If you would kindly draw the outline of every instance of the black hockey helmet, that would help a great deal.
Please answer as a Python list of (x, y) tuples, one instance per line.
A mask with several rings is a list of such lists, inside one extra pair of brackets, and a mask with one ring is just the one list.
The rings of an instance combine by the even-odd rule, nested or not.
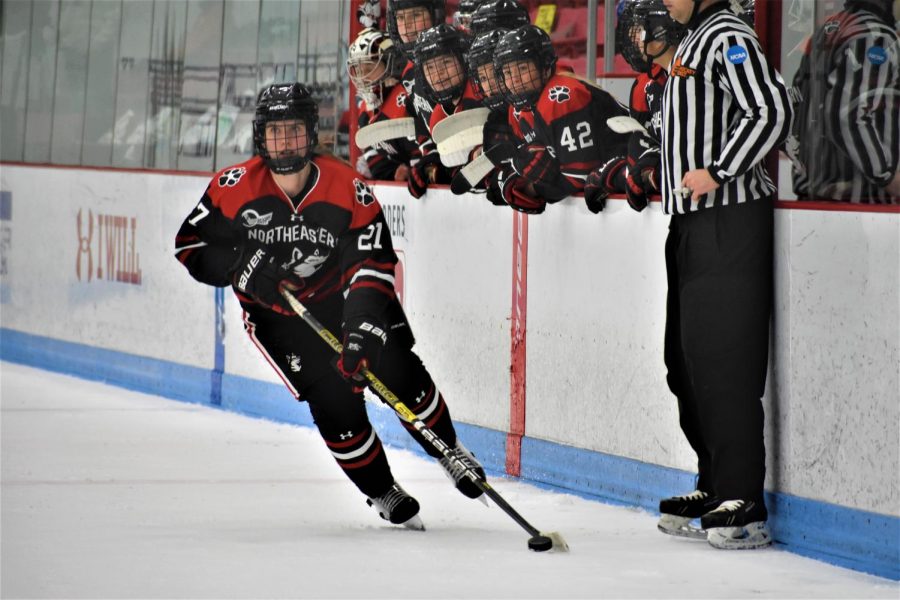
[[(253, 136), (256, 153), (262, 157), (268, 167), (274, 172), (280, 174), (287, 174), (299, 171), (309, 162), (312, 156), (312, 150), (318, 143), (318, 104), (313, 98), (309, 88), (299, 83), (283, 83), (270, 85), (262, 89), (258, 96), (253, 125)], [(275, 121), (295, 120), (304, 121), (307, 137), (307, 147), (290, 156), (273, 158), (266, 147), (266, 127), (268, 123)]]
[(478, 6), (471, 19), (471, 33), (476, 36), (499, 28), (514, 29), (530, 23), (530, 18), (527, 9), (516, 0), (491, 0)]
[[(654, 59), (662, 55), (671, 47), (677, 45), (687, 32), (685, 26), (673, 20), (670, 16), (662, 0), (630, 0), (625, 2), (617, 23), (615, 39), (616, 49), (636, 72), (649, 72)], [(652, 55), (647, 48), (649, 42), (664, 42), (665, 46), (658, 52)]]
[(388, 0), (388, 5), (386, 23), (388, 32), (395, 45), (406, 57), (411, 58), (416, 41), (404, 42), (400, 35), (396, 17), (398, 11), (416, 8), (425, 8), (431, 16), (431, 23), (416, 23), (419, 27), (419, 35), (426, 30), (439, 24), (444, 23), (445, 19), (445, 0)]
[[(444, 104), (452, 102), (462, 96), (467, 81), (466, 58), (470, 42), (468, 36), (445, 22), (423, 32), (415, 45), (413, 57), (417, 82), (421, 82), (424, 95), (431, 101)], [(434, 70), (430, 82), (427, 74), (426, 62), (446, 55), (455, 58), (456, 68), (449, 64)]]
[[(542, 29), (534, 25), (525, 25), (505, 34), (496, 45), (494, 60), (495, 69), (502, 90), (509, 104), (518, 109), (531, 107), (538, 99), (548, 79), (554, 72), (557, 60), (557, 56), (549, 37)], [(532, 61), (537, 68), (540, 81), (525, 82), (529, 89), (518, 91), (510, 90), (505, 83), (507, 66), (520, 61)]]
[(483, 4), (487, 0), (460, 0), (456, 11), (453, 16), (452, 20), (454, 27), (463, 31), (471, 32), (471, 21), (474, 14), (479, 5)]
[[(491, 110), (500, 110), (506, 106), (506, 100), (499, 82), (500, 77), (494, 69), (494, 55), (496, 47), (500, 40), (509, 30), (505, 29), (496, 29), (478, 35), (472, 43), (467, 57), (469, 76), (475, 84), (482, 97), (483, 104)], [(479, 68), (488, 66), (493, 74), (493, 81), (484, 81), (479, 74)]]

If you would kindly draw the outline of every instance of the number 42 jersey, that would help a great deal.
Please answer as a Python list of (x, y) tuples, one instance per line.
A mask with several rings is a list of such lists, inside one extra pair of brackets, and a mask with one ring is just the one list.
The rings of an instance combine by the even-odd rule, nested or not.
[[(294, 274), (302, 288), (294, 294), (315, 313), (315, 306), (326, 302), (331, 310), (342, 304), (344, 319), (359, 316), (375, 317), (388, 321), (402, 313), (394, 289), (394, 268), (397, 261), (387, 224), (380, 206), (369, 187), (352, 168), (335, 158), (315, 155), (310, 164), (311, 171), (305, 188), (294, 197), (287, 196), (259, 156), (222, 170), (213, 177), (200, 201), (183, 223), (176, 237), (176, 255), (196, 280), (218, 287), (231, 285), (234, 269), (244, 247), (264, 246), (280, 265)], [(279, 307), (266, 308), (234, 289), (235, 293), (245, 310), (252, 313), (261, 310), (284, 311)]]

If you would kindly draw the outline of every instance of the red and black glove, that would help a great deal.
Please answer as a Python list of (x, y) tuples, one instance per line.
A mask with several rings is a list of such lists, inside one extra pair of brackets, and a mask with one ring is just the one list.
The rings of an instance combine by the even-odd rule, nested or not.
[(545, 211), (546, 205), (546, 201), (542, 198), (536, 197), (533, 193), (529, 181), (513, 173), (509, 173), (502, 171), (498, 175), (498, 187), (504, 201), (513, 209), (528, 214), (539, 214)]
[(512, 158), (512, 166), (517, 174), (533, 183), (539, 183), (553, 179), (560, 171), (560, 165), (552, 149), (544, 146), (532, 144), (520, 146), (518, 155)]
[(659, 143), (649, 136), (636, 131), (629, 140), (628, 151), (628, 165), (625, 190), (628, 203), (634, 210), (641, 212), (648, 204), (648, 195), (660, 191), (659, 170), (661, 161)]
[(383, 349), (387, 342), (387, 335), (385, 327), (376, 319), (368, 317), (358, 317), (348, 320), (343, 326), (343, 350), (336, 362), (336, 367), (341, 375), (351, 383), (355, 392), (360, 392), (366, 387), (367, 381), (361, 372), (363, 367), (372, 370), (376, 369)]
[(302, 286), (302, 281), (291, 272), (280, 265), (268, 249), (258, 244), (247, 244), (243, 248), (232, 272), (232, 281), (235, 288), (240, 292), (267, 307), (278, 307), (284, 312), (292, 312), (282, 294), (284, 288), (296, 289)]
[(438, 152), (434, 152), (424, 156), (414, 165), (410, 166), (408, 177), (408, 192), (415, 198), (421, 198), (427, 191), (429, 184), (436, 182), (440, 165), (440, 158)]
[(623, 192), (625, 183), (625, 169), (627, 162), (624, 156), (615, 156), (606, 161), (603, 165), (594, 170), (587, 176), (584, 189), (585, 202), (589, 210), (595, 214), (601, 212), (605, 206), (605, 202), (611, 192)]

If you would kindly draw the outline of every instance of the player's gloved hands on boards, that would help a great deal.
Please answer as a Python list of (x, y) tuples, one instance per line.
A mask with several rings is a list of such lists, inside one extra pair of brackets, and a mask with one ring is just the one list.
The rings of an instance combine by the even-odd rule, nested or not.
[(249, 243), (244, 245), (232, 271), (232, 282), (235, 288), (241, 293), (268, 307), (279, 307), (284, 312), (291, 312), (291, 308), (282, 295), (282, 289), (298, 289), (303, 283), (293, 273), (280, 265), (270, 251), (261, 245), (253, 243)]
[(338, 358), (336, 366), (340, 374), (352, 384), (355, 392), (362, 391), (366, 386), (366, 380), (361, 372), (363, 366), (374, 371), (377, 367), (381, 353), (387, 341), (386, 328), (376, 319), (368, 317), (355, 317), (348, 320), (343, 326), (343, 350)]
[(659, 191), (659, 182), (660, 150), (657, 142), (650, 137), (639, 132), (634, 132), (629, 140), (628, 153), (628, 165), (626, 181), (626, 195), (629, 205), (635, 210), (640, 212), (648, 205), (648, 195)]
[(623, 191), (624, 184), (624, 168), (627, 164), (624, 156), (613, 156), (602, 165), (588, 174), (585, 183), (584, 196), (587, 207), (594, 214), (601, 212), (605, 206), (605, 202), (610, 193)]
[(542, 198), (537, 197), (529, 181), (513, 172), (508, 172), (504, 169), (499, 169), (497, 176), (497, 185), (504, 201), (514, 210), (528, 214), (539, 214), (545, 211), (547, 201)]
[(409, 193), (415, 198), (420, 198), (425, 194), (430, 183), (436, 182), (440, 158), (438, 152), (434, 152), (424, 156), (414, 165), (410, 166), (407, 183)]
[(551, 179), (559, 170), (559, 163), (551, 148), (534, 144), (520, 146), (518, 155), (512, 158), (512, 166), (517, 174), (533, 183), (539, 183)]

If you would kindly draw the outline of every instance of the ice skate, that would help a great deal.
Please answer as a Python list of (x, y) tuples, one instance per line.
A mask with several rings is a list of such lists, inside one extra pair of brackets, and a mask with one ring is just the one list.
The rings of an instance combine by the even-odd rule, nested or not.
[(662, 532), (671, 535), (696, 539), (706, 539), (707, 535), (705, 531), (692, 522), (719, 506), (719, 500), (705, 492), (697, 490), (689, 494), (660, 500), (659, 508), (661, 515), (657, 528)]
[(394, 524), (402, 525), (410, 529), (424, 531), (424, 525), (418, 514), (420, 506), (416, 499), (411, 496), (398, 484), (394, 483), (388, 491), (377, 497), (367, 499), (367, 504), (374, 507), (380, 516)]
[(741, 500), (729, 500), (721, 503), (718, 508), (708, 513), (701, 518), (701, 525), (707, 532), (707, 540), (713, 547), (721, 549), (756, 549), (768, 546), (772, 543), (771, 535), (766, 524), (767, 513), (764, 505), (753, 501)]
[[(482, 502), (487, 503), (483, 495), (483, 491), (465, 474), (465, 470), (460, 467), (453, 464), (446, 458), (442, 458), (438, 461), (447, 475), (461, 493), (470, 498), (481, 498)], [(463, 464), (471, 468), (483, 479), (485, 478), (485, 473), (481, 465), (469, 451), (468, 451), (458, 439), (453, 451)]]

